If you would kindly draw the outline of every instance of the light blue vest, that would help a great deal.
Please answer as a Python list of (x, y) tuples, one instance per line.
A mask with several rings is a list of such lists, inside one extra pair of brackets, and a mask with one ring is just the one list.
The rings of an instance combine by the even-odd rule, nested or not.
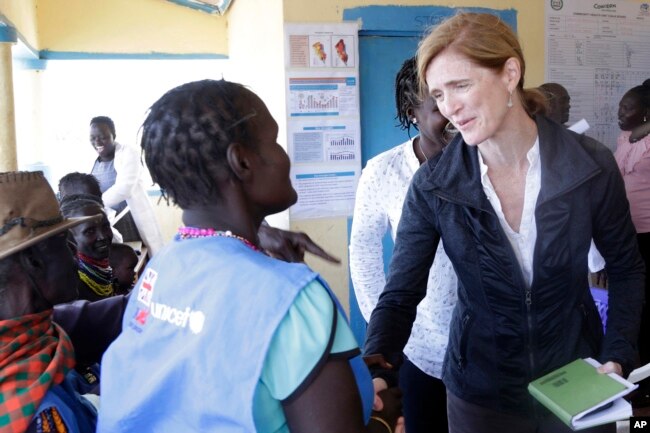
[[(254, 432), (253, 397), (274, 332), (301, 290), (319, 276), (304, 265), (282, 262), (252, 250), (239, 241), (231, 238), (204, 238), (175, 241), (158, 253), (149, 264), (135, 287), (124, 316), (122, 335), (111, 345), (102, 362), (101, 403), (98, 426), (98, 433), (127, 431), (176, 433), (183, 431), (219, 432)], [(351, 361), (358, 380), (367, 420), (372, 402), (372, 386), (368, 371), (359, 359)]]

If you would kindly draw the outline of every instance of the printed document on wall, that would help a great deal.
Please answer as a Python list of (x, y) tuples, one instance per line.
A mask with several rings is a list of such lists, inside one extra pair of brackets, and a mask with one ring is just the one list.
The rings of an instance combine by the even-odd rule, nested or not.
[(567, 88), (571, 98), (570, 123), (584, 118), (592, 126), (586, 133), (604, 144), (615, 151), (617, 137), (620, 132), (617, 115), (619, 101), (627, 90), (640, 84), (650, 76), (650, 3), (636, 0), (612, 0), (600, 2), (591, 0), (546, 0), (545, 30), (546, 34), (546, 82), (557, 82)]
[(291, 218), (302, 219), (351, 215), (354, 207), (355, 190), (361, 170), (358, 59), (358, 23), (328, 24), (285, 24), (285, 50), (288, 151), (292, 162), (292, 182), (298, 193), (298, 202), (290, 209)]

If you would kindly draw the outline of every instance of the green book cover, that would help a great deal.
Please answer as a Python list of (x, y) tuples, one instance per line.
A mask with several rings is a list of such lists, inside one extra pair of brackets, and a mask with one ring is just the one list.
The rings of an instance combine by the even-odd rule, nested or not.
[(539, 401), (570, 427), (575, 428), (575, 420), (595, 409), (626, 394), (636, 387), (631, 384), (627, 385), (625, 380), (621, 378), (599, 373), (596, 368), (598, 364), (592, 360), (578, 359), (531, 382), (528, 387), (529, 392)]

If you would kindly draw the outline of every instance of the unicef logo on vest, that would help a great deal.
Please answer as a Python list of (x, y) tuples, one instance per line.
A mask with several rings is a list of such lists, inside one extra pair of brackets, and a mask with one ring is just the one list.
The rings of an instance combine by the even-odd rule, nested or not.
[(194, 334), (198, 334), (203, 330), (205, 319), (204, 312), (192, 310), (189, 306), (182, 310), (158, 302), (150, 301), (150, 313), (153, 318), (164, 321), (180, 328), (185, 328), (189, 325), (190, 331)]

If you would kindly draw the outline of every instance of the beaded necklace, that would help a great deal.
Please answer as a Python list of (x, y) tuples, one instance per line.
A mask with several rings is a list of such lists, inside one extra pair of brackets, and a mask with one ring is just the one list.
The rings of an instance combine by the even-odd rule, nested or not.
[(255, 251), (261, 251), (263, 250), (247, 239), (234, 234), (230, 231), (219, 231), (212, 228), (183, 227), (180, 227), (176, 236), (177, 240), (180, 240), (194, 238), (217, 237), (225, 237), (237, 239), (247, 246)]
[(110, 267), (108, 258), (100, 260), (97, 260), (78, 252), (77, 254), (78, 262), (78, 274), (81, 281), (85, 284), (97, 295), (101, 297), (108, 297), (114, 295), (112, 267)]

